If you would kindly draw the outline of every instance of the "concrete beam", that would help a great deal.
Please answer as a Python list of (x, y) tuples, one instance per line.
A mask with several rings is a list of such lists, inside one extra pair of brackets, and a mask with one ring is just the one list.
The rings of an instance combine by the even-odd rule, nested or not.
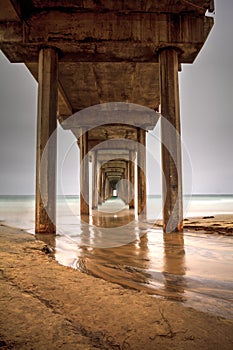
[(120, 171), (114, 172), (110, 172), (112, 171), (108, 172), (103, 172), (105, 173), (107, 177), (112, 176), (122, 176), (123, 173), (125, 173)]
[(108, 167), (110, 168), (103, 168), (105, 172), (105, 173), (114, 172), (122, 172), (120, 173), (124, 172), (124, 169), (122, 168)]
[[(140, 127), (146, 130), (153, 130), (157, 123), (160, 115), (152, 109), (144, 106), (126, 103), (112, 103), (110, 104), (103, 104), (92, 106), (87, 110), (80, 111), (76, 113), (74, 118), (70, 119), (65, 118), (62, 125), (64, 129), (75, 130), (73, 131), (77, 136), (80, 134), (79, 127), (90, 127), (90, 140), (122, 138), (131, 139), (136, 139), (136, 128)], [(95, 135), (99, 135), (98, 139)], [(107, 77), (103, 78), (107, 80)]]
[(63, 54), (61, 58), (63, 62), (73, 61), (86, 62), (130, 62), (156, 62), (155, 52), (164, 47), (175, 46), (181, 50), (180, 63), (192, 63), (203, 45), (213, 25), (213, 18), (194, 13), (171, 14), (145, 12), (141, 13), (131, 12), (120, 16), (116, 13), (108, 12), (104, 13), (98, 12), (98, 21), (96, 12), (74, 12), (68, 13), (61, 10), (59, 11), (42, 11), (36, 14), (32, 12), (27, 20), (27, 29), (22, 21), (21, 30), (15, 29), (15, 24), (3, 22), (0, 25), (1, 48), (12, 62), (35, 62), (40, 46), (53, 41), (53, 45), (60, 49)]
[(88, 147), (89, 151), (93, 150), (94, 147), (96, 151), (97, 150), (99, 151), (108, 150), (112, 150), (112, 152), (116, 151), (117, 150), (136, 150), (136, 145), (133, 143), (131, 143), (126, 140), (119, 140), (115, 140), (117, 141), (111, 140), (111, 142), (104, 142), (108, 140), (89, 140), (89, 143)]
[(122, 161), (118, 160), (114, 161), (115, 160), (111, 160), (107, 162), (102, 164), (102, 166), (101, 164), (102, 169), (115, 168), (126, 168), (126, 165), (124, 160)]
[(111, 154), (105, 154), (107, 155), (101, 154), (98, 156), (99, 161), (107, 163), (108, 162), (110, 162), (114, 160), (116, 161), (129, 160), (129, 155), (126, 153), (116, 153), (118, 154), (114, 153), (113, 154), (109, 153)]
[(117, 182), (121, 180), (123, 178), (120, 176), (109, 176), (108, 178), (110, 182), (113, 181)]
[[(27, 21), (30, 28), (28, 35), (29, 42), (36, 43), (41, 41), (48, 42), (49, 40), (63, 42), (69, 44), (71, 37), (75, 42), (98, 43), (99, 39), (106, 42), (146, 42), (150, 42), (157, 46), (162, 43), (169, 45), (176, 44), (178, 46), (183, 43), (197, 43), (204, 42), (208, 34), (207, 27), (203, 25), (206, 20), (205, 16), (198, 16), (195, 14), (166, 14), (145, 12), (141, 13), (130, 12), (120, 16), (116, 13), (108, 12), (104, 13), (98, 12), (98, 21), (96, 20), (97, 16), (96, 12), (82, 12), (70, 13), (60, 10), (55, 13), (52, 11), (32, 15)], [(56, 26), (56, 32), (53, 30)]]
[[(214, 0), (200, 0), (190, 1), (168, 0), (155, 1), (147, 0), (142, 1), (140, 0), (130, 0), (125, 3), (125, 2), (113, 0), (100, 1), (92, 0), (57, 0), (56, 2), (48, 1), (45, 7), (51, 10), (64, 7), (65, 5), (67, 12), (78, 11), (83, 11), (113, 12), (117, 13), (120, 11), (123, 13), (132, 11), (145, 13), (143, 12), (174, 13), (184, 13), (195, 12), (198, 14), (205, 14), (206, 10), (212, 10)], [(22, 19), (26, 18), (30, 9), (34, 12), (38, 13), (44, 9), (44, 2), (40, 1), (27, 0), (26, 7), (23, 1), (15, 0), (6, 0), (3, 2), (11, 2), (17, 10), (21, 18)]]

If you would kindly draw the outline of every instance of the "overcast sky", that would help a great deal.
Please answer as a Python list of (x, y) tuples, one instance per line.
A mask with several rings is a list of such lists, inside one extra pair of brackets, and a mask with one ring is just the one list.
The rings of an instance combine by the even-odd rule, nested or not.
[[(233, 0), (215, 0), (216, 6), (215, 25), (203, 49), (193, 65), (183, 65), (180, 75), (180, 86), (182, 137), (190, 156), (192, 168), (192, 181), (193, 193), (206, 194), (224, 193), (233, 194), (233, 41)], [(34, 194), (35, 184), (35, 159), (36, 125), (37, 84), (23, 64), (10, 64), (1, 52), (0, 57), (0, 119), (1, 123), (0, 134), (0, 194)], [(73, 146), (65, 161), (63, 177), (63, 185), (66, 193), (77, 193), (78, 171), (78, 155)], [(148, 177), (150, 181), (150, 193), (159, 193), (160, 181), (156, 182), (154, 170), (148, 167)], [(183, 168), (184, 192), (189, 191), (190, 171), (184, 160)], [(70, 135), (63, 134), (63, 145), (70, 145)], [(159, 162), (159, 148), (156, 144), (155, 155)], [(150, 147), (154, 142), (148, 141)], [(157, 166), (157, 175), (159, 177)]]

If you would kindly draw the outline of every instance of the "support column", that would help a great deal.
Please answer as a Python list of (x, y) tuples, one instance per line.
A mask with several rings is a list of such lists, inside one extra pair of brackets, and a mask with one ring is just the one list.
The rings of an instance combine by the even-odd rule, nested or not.
[(105, 176), (105, 202), (109, 197), (109, 181), (106, 175)]
[(101, 192), (102, 176), (102, 171), (101, 164), (102, 163), (98, 162), (98, 173), (97, 177), (98, 181), (97, 187), (98, 186), (97, 190), (97, 194), (98, 198), (97, 197), (98, 205), (101, 205), (102, 202), (101, 197)]
[(122, 200), (123, 200), (122, 195), (122, 183), (121, 178), (118, 183), (118, 197)]
[(98, 205), (97, 198), (97, 151), (93, 151), (92, 154), (92, 209), (96, 209)]
[(108, 179), (108, 199), (112, 197), (112, 192), (110, 182)]
[(126, 167), (125, 182), (125, 201), (127, 205), (129, 205), (130, 191), (129, 173), (129, 161), (124, 162), (126, 163)]
[[(56, 49), (52, 48), (44, 48), (39, 51), (38, 74), (38, 105), (37, 128), (37, 143), (36, 166), (36, 208), (35, 229), (36, 233), (56, 233), (56, 170), (57, 148), (56, 127), (57, 129), (57, 112), (58, 90), (58, 53)], [(50, 138), (50, 143), (46, 146), (46, 145)], [(49, 138), (53, 133), (53, 137)]]
[(138, 158), (137, 160), (138, 168), (137, 166), (138, 182), (138, 215), (145, 216), (146, 216), (146, 131), (143, 129), (139, 128), (138, 127), (137, 132), (138, 151), (137, 154)]
[(105, 203), (106, 199), (106, 192), (107, 188), (106, 187), (107, 181), (107, 177), (105, 172), (103, 172), (103, 191), (102, 189), (103, 196), (103, 200)]
[(127, 166), (125, 161), (126, 168), (125, 166), (124, 171), (124, 173), (122, 175), (122, 179), (121, 179), (122, 181), (120, 183), (120, 188), (121, 198), (124, 202), (126, 205), (127, 201), (127, 196), (125, 182), (124, 180), (128, 179), (127, 178), (127, 173), (126, 175), (127, 170)]
[(168, 48), (163, 50), (159, 53), (160, 73), (161, 105), (161, 113), (163, 117), (161, 121), (162, 161), (163, 177), (163, 226), (164, 232), (181, 232), (183, 229), (183, 216), (182, 193), (182, 180), (181, 157), (180, 124), (179, 95), (178, 68), (178, 51), (172, 48)]
[(133, 156), (134, 152), (133, 151), (129, 151), (129, 180), (131, 184), (132, 188), (131, 186), (130, 196), (129, 209), (135, 209), (135, 202), (134, 198), (135, 194), (135, 178), (134, 165), (135, 167), (133, 160)]
[(84, 215), (89, 215), (89, 162), (87, 154), (88, 154), (88, 132), (83, 130), (82, 130), (82, 134), (80, 137), (80, 212), (81, 216)]
[(105, 201), (105, 197), (104, 199), (105, 193), (104, 194), (105, 190), (104, 192), (105, 182), (105, 173), (102, 169), (101, 184), (101, 192), (100, 190), (101, 194), (101, 204)]

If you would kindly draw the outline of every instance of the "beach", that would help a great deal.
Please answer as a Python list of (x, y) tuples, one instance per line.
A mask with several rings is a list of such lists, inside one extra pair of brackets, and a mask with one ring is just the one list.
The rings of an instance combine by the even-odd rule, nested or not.
[[(205, 215), (201, 217), (193, 217), (185, 218), (184, 221), (184, 228), (186, 232), (191, 231), (195, 231), (200, 233), (213, 234), (218, 234), (228, 236), (233, 236), (233, 215), (225, 214), (218, 214), (216, 215)], [(162, 227), (162, 223), (159, 219), (154, 226)]]
[(195, 231), (211, 233), (212, 234), (222, 234), (226, 236), (233, 236), (233, 216), (231, 215), (217, 215), (215, 216), (205, 216), (201, 218), (196, 218), (194, 217), (186, 220), (184, 225), (185, 229), (189, 230), (190, 229), (195, 229)]
[(0, 4), (1, 31), (0, 44), (1, 104), (0, 242), (0, 350), (158, 350), (233, 350), (233, 240), (232, 133), (232, 60), (233, 52), (231, 43), (233, 0), (99, 1), (28, 1), (6, 0)]
[(60, 265), (55, 259), (48, 254), (49, 250), (47, 245), (33, 236), (20, 229), (2, 225), (0, 229), (1, 251), (1, 292), (0, 343), (2, 349), (136, 349), (232, 349), (233, 343), (233, 324), (232, 320), (208, 314), (183, 305), (177, 302), (156, 298), (141, 291), (125, 288), (119, 285), (86, 274), (71, 268)]

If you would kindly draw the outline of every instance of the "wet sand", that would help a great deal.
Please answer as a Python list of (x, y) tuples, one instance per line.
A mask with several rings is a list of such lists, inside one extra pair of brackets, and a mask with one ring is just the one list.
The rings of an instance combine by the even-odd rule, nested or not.
[[(184, 219), (184, 230), (187, 231), (196, 231), (204, 233), (213, 234), (219, 234), (227, 236), (233, 236), (233, 215), (226, 214), (222, 214), (220, 215), (211, 216), (197, 217), (193, 217)], [(155, 224), (156, 227), (162, 227), (162, 223), (161, 220), (157, 220)]]
[(37, 240), (33, 236), (15, 228), (0, 226), (1, 275), (0, 337), (0, 348), (5, 349), (121, 349), (150, 349), (233, 349), (233, 322), (229, 320), (207, 314), (181, 305), (177, 303), (153, 297), (142, 292), (124, 288), (118, 285), (85, 274), (73, 269), (59, 265), (55, 260), (46, 254), (47, 248), (44, 242)]
[(233, 216), (224, 214), (220, 215), (210, 216), (205, 216), (201, 218), (195, 217), (186, 219), (184, 225), (185, 229), (189, 230), (202, 231), (203, 233), (220, 234), (227, 236), (233, 236)]

